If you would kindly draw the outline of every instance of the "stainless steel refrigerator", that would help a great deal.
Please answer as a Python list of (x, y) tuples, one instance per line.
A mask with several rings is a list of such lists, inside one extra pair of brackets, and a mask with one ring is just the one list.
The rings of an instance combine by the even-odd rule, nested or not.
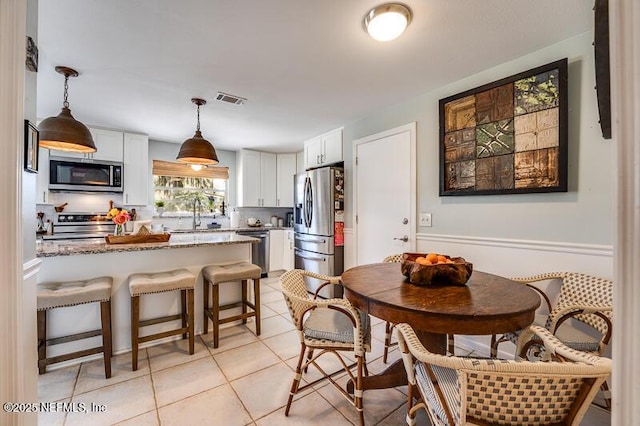
[[(325, 275), (338, 276), (343, 272), (344, 254), (344, 169), (337, 167), (326, 167), (299, 173), (295, 177), (294, 208), (294, 219), (295, 267)], [(328, 285), (318, 292), (320, 296), (325, 298), (342, 297), (342, 290), (341, 286)], [(306, 279), (307, 290), (313, 294), (323, 282), (316, 279)]]

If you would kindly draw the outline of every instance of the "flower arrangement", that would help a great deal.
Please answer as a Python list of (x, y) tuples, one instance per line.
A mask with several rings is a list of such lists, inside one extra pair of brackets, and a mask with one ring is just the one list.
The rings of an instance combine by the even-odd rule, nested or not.
[(125, 234), (124, 230), (124, 226), (131, 218), (131, 217), (128, 211), (121, 208), (112, 208), (107, 214), (107, 219), (111, 219), (116, 225), (114, 235), (121, 236)]

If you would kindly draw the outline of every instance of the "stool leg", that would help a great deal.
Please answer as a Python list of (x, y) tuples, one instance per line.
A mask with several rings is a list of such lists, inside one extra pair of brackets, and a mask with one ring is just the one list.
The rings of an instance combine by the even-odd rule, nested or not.
[(205, 336), (208, 332), (208, 322), (209, 320), (207, 315), (207, 311), (209, 308), (209, 281), (203, 276), (203, 333)]
[[(187, 290), (182, 290), (180, 291), (181, 299), (181, 314), (182, 328), (186, 328), (187, 326), (187, 318), (189, 314), (188, 315), (187, 308)], [(183, 333), (182, 336), (183, 340), (187, 338), (187, 333)]]
[(46, 373), (46, 366), (40, 366), (40, 361), (45, 360), (46, 358), (46, 310), (37, 311), (37, 333), (38, 361), (38, 366), (39, 374), (43, 374)]
[(132, 357), (132, 371), (136, 371), (138, 368), (138, 344), (139, 322), (139, 296), (131, 296), (131, 335)]
[(212, 306), (213, 314), (213, 340), (214, 348), (218, 348), (219, 344), (219, 315), (220, 311), (219, 309), (220, 305), (219, 294), (219, 288), (218, 284), (213, 284), (212, 289), (212, 298), (213, 308)]
[(189, 309), (188, 313), (189, 341), (189, 353), (192, 354), (194, 353), (194, 330), (195, 314), (194, 293), (194, 289), (190, 289), (187, 291), (188, 299), (188, 309)]
[(111, 305), (110, 301), (101, 302), (101, 317), (103, 352), (105, 374), (105, 378), (110, 378), (112, 374), (111, 369), (112, 344), (111, 327)]
[(255, 311), (256, 331), (256, 335), (260, 336), (261, 330), (261, 322), (260, 299), (260, 279), (254, 279), (254, 301)]
[[(247, 307), (246, 303), (248, 300), (248, 295), (247, 282), (248, 280), (244, 279), (246, 280), (242, 280), (242, 314), (246, 314), (247, 312)], [(247, 324), (247, 318), (243, 318), (242, 321), (243, 324)]]

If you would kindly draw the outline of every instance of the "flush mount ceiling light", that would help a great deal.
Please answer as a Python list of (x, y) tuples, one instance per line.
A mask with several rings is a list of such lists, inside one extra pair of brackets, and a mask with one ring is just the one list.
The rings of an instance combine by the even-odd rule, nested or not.
[(192, 98), (192, 102), (197, 105), (197, 128), (193, 137), (184, 141), (180, 148), (177, 158), (177, 162), (187, 163), (193, 165), (214, 165), (219, 162), (216, 152), (212, 144), (202, 137), (200, 130), (200, 106), (206, 104), (205, 100), (198, 98)]
[(372, 38), (378, 41), (390, 41), (400, 36), (404, 31), (411, 21), (412, 17), (411, 9), (406, 5), (399, 3), (386, 3), (377, 6), (372, 9), (365, 15), (363, 23), (365, 29)]
[(55, 69), (58, 73), (65, 75), (63, 108), (57, 116), (48, 118), (42, 121), (39, 126), (39, 146), (45, 148), (65, 151), (91, 153), (97, 150), (91, 134), (88, 128), (72, 116), (68, 101), (68, 81), (69, 77), (75, 77), (79, 75), (77, 71), (64, 66), (56, 66)]

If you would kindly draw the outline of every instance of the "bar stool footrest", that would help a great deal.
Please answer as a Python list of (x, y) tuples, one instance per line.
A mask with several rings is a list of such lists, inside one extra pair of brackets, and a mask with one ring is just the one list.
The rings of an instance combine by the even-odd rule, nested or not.
[(176, 335), (179, 335), (190, 332), (188, 327), (184, 327), (179, 329), (171, 330), (150, 335), (138, 337), (138, 343), (142, 343), (159, 339)]
[(139, 327), (163, 323), (171, 321), (183, 319), (181, 314), (177, 314), (175, 315), (159, 317), (151, 319), (143, 320), (139, 321)]
[(66, 336), (62, 336), (57, 338), (46, 339), (46, 345), (49, 346), (60, 344), (92, 337), (101, 336), (102, 333), (100, 329), (79, 333), (74, 334)]
[(97, 347), (57, 356), (44, 359), (38, 361), (38, 366), (41, 367), (65, 361), (82, 357), (95, 354), (102, 353), (104, 350), (103, 346), (99, 346), (101, 347)]

